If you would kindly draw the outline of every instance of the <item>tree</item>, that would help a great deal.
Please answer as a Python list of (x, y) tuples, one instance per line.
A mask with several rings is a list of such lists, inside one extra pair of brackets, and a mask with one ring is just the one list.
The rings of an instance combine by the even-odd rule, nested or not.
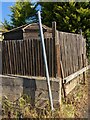
[(36, 19), (36, 12), (37, 12), (35, 8), (37, 7), (35, 5), (30, 3), (29, 0), (24, 0), (23, 2), (19, 2), (19, 1), (15, 3), (15, 5), (11, 7), (10, 8), (10, 9), (12, 13), (13, 14), (9, 15), (11, 18), (10, 24), (7, 20), (4, 20), (4, 26), (8, 29), (12, 29), (10, 28), (17, 27), (23, 25), (27, 23), (31, 23), (32, 21), (36, 21), (37, 17)]
[(38, 3), (41, 5), (42, 15), (43, 20), (42, 18), (43, 23), (51, 27), (51, 25), (52, 21), (56, 21), (57, 23), (57, 29), (60, 30), (69, 32), (73, 32), (78, 33), (81, 28), (82, 30), (82, 31), (86, 33), (88, 29), (89, 27), (90, 29), (90, 4), (88, 1), (87, 3), (83, 2), (82, 3), (76, 2), (65, 2), (51, 3), (47, 2), (49, 3)]
[(4, 18), (4, 23), (2, 23), (4, 27), (8, 30), (9, 30), (13, 28), (12, 24), (11, 26), (10, 23), (5, 19)]
[(40, 2), (42, 3), (37, 3), (41, 5), (42, 16), (42, 20), (43, 24), (44, 24), (51, 27), (52, 26), (52, 22), (55, 21), (57, 22), (57, 28), (58, 30), (68, 32), (79, 33), (80, 29), (82, 29), (83, 34), (87, 39), (87, 52), (89, 57), (90, 55), (90, 2), (79, 2), (81, 3), (77, 2), (56, 2), (54, 3), (50, 2), (46, 3), (42, 2), (44, 3)]

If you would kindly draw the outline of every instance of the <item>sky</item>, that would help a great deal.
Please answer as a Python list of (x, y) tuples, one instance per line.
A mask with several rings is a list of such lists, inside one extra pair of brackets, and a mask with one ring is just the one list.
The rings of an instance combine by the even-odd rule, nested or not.
[(5, 19), (9, 21), (10, 21), (10, 17), (9, 14), (11, 14), (10, 10), (10, 6), (14, 5), (16, 3), (14, 2), (2, 2), (2, 23), (4, 20)]
[[(4, 22), (4, 19), (6, 19), (7, 21), (10, 21), (10, 16), (9, 16), (11, 14), (10, 7), (11, 6), (15, 4), (15, 2), (14, 2), (15, 0), (0, 0), (1, 2), (0, 2), (0, 24), (1, 24), (1, 22)], [(33, 0), (33, 2), (39, 1), (38, 0)], [(8, 3), (7, 1), (9, 1)], [(3, 1), (3, 2), (2, 2)], [(10, 2), (11, 1), (11, 2)]]

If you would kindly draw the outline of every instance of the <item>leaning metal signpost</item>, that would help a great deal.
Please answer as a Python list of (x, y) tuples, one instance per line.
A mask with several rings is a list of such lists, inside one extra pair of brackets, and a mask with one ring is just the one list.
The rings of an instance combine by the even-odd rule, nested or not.
[(52, 112), (54, 110), (52, 97), (51, 88), (50, 84), (49, 73), (48, 69), (47, 60), (46, 54), (45, 47), (44, 39), (42, 26), (41, 19), (40, 11), (38, 11), (38, 16), (39, 22), (40, 34), (42, 46), (43, 52), (44, 61), (45, 65), (46, 75), (48, 87), (49, 99), (51, 107)]

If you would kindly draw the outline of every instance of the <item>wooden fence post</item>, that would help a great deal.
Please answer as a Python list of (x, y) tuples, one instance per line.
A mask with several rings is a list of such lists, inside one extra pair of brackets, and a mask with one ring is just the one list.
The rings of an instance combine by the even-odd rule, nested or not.
[(59, 37), (58, 31), (56, 29), (56, 22), (52, 22), (52, 35), (55, 45), (54, 43), (55, 47), (55, 74), (56, 78), (60, 81), (60, 86), (59, 97), (59, 101), (61, 105), (61, 95), (62, 83), (61, 72), (60, 59), (60, 50)]
[[(82, 30), (80, 30), (81, 34), (80, 32), (81, 36), (82, 46), (82, 65), (83, 69), (85, 66), (85, 62), (84, 55), (85, 55), (84, 50), (85, 49), (84, 45), (85, 47), (84, 43), (85, 45), (84, 39), (82, 35)], [(86, 72), (83, 72), (83, 84), (85, 84), (86, 78)]]
[(56, 22), (52, 22), (52, 33), (53, 39), (55, 42), (54, 41), (55, 45), (55, 63), (56, 61), (55, 65), (56, 63), (55, 69), (57, 79), (58, 77), (61, 78), (61, 73), (60, 60), (60, 49), (59, 38), (58, 31), (56, 29)]
[[(86, 44), (85, 46), (86, 42), (85, 40), (82, 35), (82, 41), (83, 43), (82, 48), (83, 46), (82, 51), (82, 64), (83, 68), (86, 67), (86, 59), (85, 61), (86, 57), (85, 59), (86, 55), (85, 52), (86, 54), (86, 48), (85, 50)], [(85, 84), (86, 80), (86, 72), (87, 71), (83, 72), (83, 84)]]
[(0, 74), (2, 74), (2, 41), (0, 41)]

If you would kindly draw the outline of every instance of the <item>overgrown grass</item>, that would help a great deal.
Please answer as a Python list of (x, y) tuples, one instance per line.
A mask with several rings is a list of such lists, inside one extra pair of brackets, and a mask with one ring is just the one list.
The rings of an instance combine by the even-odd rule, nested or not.
[(18, 101), (13, 102), (9, 101), (9, 100), (5, 95), (2, 101), (2, 112), (3, 118), (8, 118), (8, 112), (10, 112), (11, 116), (11, 118), (17, 118), (17, 120), (20, 116), (24, 118), (65, 118), (63, 117), (68, 118), (73, 118), (74, 116), (74, 111), (75, 113), (74, 109), (73, 104), (63, 103), (62, 104), (60, 109), (54, 109), (56, 110), (52, 112), (54, 113), (52, 113), (49, 106), (49, 102), (47, 100), (47, 105), (45, 109), (41, 110), (35, 107), (32, 107), (30, 104), (30, 98), (28, 96), (24, 95), (17, 100)]

